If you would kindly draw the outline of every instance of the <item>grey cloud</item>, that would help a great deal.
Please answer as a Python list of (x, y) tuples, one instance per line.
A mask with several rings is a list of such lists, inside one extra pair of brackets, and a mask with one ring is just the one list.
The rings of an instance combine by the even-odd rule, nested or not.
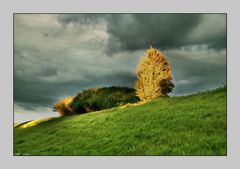
[(226, 14), (205, 14), (203, 15), (202, 15), (200, 24), (199, 24), (193, 29), (189, 33), (187, 37), (188, 40), (195, 43), (196, 44), (205, 44), (209, 45), (209, 47), (217, 50), (221, 49), (225, 49), (227, 44), (227, 21)]
[(226, 14), (64, 14), (58, 16), (59, 23), (68, 24), (72, 23), (78, 25), (95, 25), (105, 21), (107, 25), (107, 32), (109, 33), (107, 46), (105, 50), (106, 54), (110, 56), (114, 53), (124, 51), (133, 51), (147, 48), (151, 45), (161, 49), (177, 48), (190, 45), (199, 45), (206, 44), (209, 48), (218, 49), (226, 48)]
[(204, 91), (218, 88), (223, 86), (226, 85), (226, 79), (224, 78), (224, 74), (219, 74), (215, 75), (211, 74), (209, 74), (205, 77), (207, 78), (198, 77), (200, 76), (196, 77), (192, 76), (187, 78), (188, 83), (183, 84), (178, 82), (178, 81), (175, 83), (176, 87), (171, 95), (186, 95), (202, 91)]
[[(209, 18), (210, 14), (120, 14), (118, 15), (112, 15), (107, 18), (108, 27), (108, 31), (111, 36), (115, 37), (115, 39), (111, 37), (109, 38), (108, 45), (105, 51), (109, 54), (116, 52), (119, 50), (114, 44), (118, 43), (117, 46), (120, 46), (121, 50), (133, 51), (135, 50), (148, 48), (151, 45), (158, 48), (162, 49), (177, 48), (184, 46), (191, 45), (198, 45), (205, 44), (212, 48), (226, 48), (226, 19), (224, 14)], [(220, 22), (211, 23), (212, 20), (220, 20)], [(215, 29), (215, 33), (213, 32), (212, 27), (216, 28)], [(220, 26), (221, 31), (218, 30)], [(188, 35), (193, 32), (191, 36)], [(212, 30), (209, 32), (210, 28)], [(193, 30), (197, 29), (197, 31)]]
[(87, 14), (62, 14), (58, 15), (58, 21), (64, 24), (75, 23), (85, 25), (94, 25), (99, 23), (103, 18), (107, 16), (106, 14), (89, 14), (85, 13)]
[(175, 83), (175, 87), (172, 95), (179, 95), (192, 93), (197, 91), (201, 91), (209, 89), (213, 89), (220, 86), (226, 85), (226, 50), (217, 51), (212, 49), (206, 49), (198, 48), (200, 49), (176, 50), (168, 50), (164, 52), (168, 57), (172, 69), (173, 79)]
[(104, 76), (100, 78), (96, 81), (98, 83), (96, 84), (101, 84), (103, 86), (124, 86), (134, 88), (134, 86), (136, 79), (136, 75), (133, 73), (126, 72), (122, 71), (123, 72), (115, 72), (109, 75)]
[(152, 45), (157, 47), (161, 46), (163, 48), (171, 47), (175, 47), (183, 44), (184, 40), (183, 39), (190, 30), (199, 23), (200, 19), (200, 15), (185, 15), (163, 14), (160, 15), (156, 14), (136, 14), (132, 15), (114, 15), (108, 19), (108, 32), (119, 39), (122, 49), (131, 51), (139, 49), (143, 49)]

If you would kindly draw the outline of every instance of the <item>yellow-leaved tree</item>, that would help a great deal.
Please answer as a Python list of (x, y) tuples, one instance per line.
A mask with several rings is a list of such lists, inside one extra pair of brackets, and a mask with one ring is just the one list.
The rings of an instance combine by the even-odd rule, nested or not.
[(137, 79), (135, 87), (136, 87), (136, 93), (138, 97), (142, 100), (149, 100), (160, 97), (161, 96), (166, 96), (173, 90), (174, 86), (171, 75), (171, 71), (170, 66), (167, 60), (165, 55), (156, 49), (152, 47), (150, 47), (141, 59), (139, 64), (138, 64), (136, 72), (137, 76)]

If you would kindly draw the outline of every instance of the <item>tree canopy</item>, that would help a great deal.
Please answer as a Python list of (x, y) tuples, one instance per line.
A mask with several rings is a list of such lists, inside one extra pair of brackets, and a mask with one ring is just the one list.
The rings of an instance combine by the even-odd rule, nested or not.
[(142, 100), (149, 100), (160, 97), (161, 96), (166, 96), (173, 90), (174, 86), (171, 75), (171, 69), (166, 57), (163, 53), (152, 47), (150, 47), (146, 52), (142, 58), (141, 58), (136, 71), (137, 77), (136, 86), (135, 84), (136, 89), (136, 93), (138, 97)]

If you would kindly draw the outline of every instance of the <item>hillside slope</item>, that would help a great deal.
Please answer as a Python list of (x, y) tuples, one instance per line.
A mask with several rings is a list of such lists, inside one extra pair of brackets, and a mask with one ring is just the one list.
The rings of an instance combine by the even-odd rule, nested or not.
[(189, 96), (179, 97), (166, 97), (154, 100), (150, 102), (138, 105), (128, 105), (111, 109), (79, 115), (49, 119), (42, 122), (36, 125), (17, 125), (14, 129), (14, 154), (17, 155), (226, 155), (226, 146), (227, 142), (226, 137), (227, 132), (226, 117), (226, 88), (202, 93)]

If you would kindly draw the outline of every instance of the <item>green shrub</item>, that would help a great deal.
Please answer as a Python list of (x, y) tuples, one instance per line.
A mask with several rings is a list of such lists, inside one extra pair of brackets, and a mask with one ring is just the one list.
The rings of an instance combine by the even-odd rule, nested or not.
[(86, 90), (85, 90), (80, 93), (75, 97), (70, 105), (71, 108), (74, 113), (79, 114), (94, 111), (106, 109), (114, 107), (128, 103), (134, 103), (139, 101), (139, 99), (135, 94), (135, 90), (130, 88), (124, 87), (105, 87), (103, 88), (93, 88)]

